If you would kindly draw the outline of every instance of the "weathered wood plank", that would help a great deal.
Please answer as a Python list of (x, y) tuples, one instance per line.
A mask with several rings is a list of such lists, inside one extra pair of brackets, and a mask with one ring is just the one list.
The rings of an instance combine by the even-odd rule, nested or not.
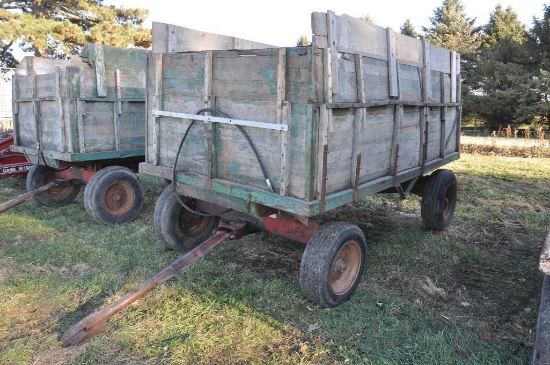
[(274, 48), (274, 46), (258, 42), (251, 41), (240, 38), (206, 32), (164, 23), (152, 22), (152, 33), (153, 37), (152, 46), (152, 53), (159, 53), (188, 52), (194, 52), (208, 50), (235, 49), (253, 49)]
[(387, 28), (386, 30), (388, 58), (389, 85), (389, 96), (397, 98), (399, 97), (399, 88), (398, 67), (396, 51), (396, 39), (394, 33), (391, 28)]
[(93, 63), (95, 67), (96, 84), (97, 94), (98, 97), (103, 97), (107, 96), (105, 73), (106, 69), (105, 62), (104, 48), (100, 46), (96, 45), (89, 46), (90, 58)]
[(281, 181), (280, 196), (288, 196), (290, 191), (290, 181), (291, 167), (290, 163), (291, 159), (291, 147), (290, 143), (293, 141), (290, 137), (292, 129), (292, 126), (289, 124), (292, 122), (291, 113), (291, 107), (289, 102), (284, 102), (282, 110), (281, 124), (289, 125), (289, 132), (282, 132), (281, 153)]

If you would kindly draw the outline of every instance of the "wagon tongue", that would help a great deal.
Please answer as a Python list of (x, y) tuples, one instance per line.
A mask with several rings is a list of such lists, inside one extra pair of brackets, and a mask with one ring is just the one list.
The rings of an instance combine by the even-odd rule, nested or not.
[(0, 213), (12, 208), (25, 202), (28, 201), (43, 192), (48, 190), (52, 188), (67, 186), (71, 182), (62, 180), (54, 180), (47, 184), (42, 186), (39, 188), (19, 196), (4, 203), (0, 204)]
[(226, 238), (235, 239), (242, 237), (246, 231), (246, 223), (240, 222), (228, 224), (221, 224), (210, 238), (195, 248), (176, 260), (142, 284), (108, 306), (86, 317), (65, 332), (60, 339), (65, 347), (80, 344), (105, 328), (105, 321), (109, 318), (149, 292), (152, 289), (170, 279), (199, 261), (210, 252)]

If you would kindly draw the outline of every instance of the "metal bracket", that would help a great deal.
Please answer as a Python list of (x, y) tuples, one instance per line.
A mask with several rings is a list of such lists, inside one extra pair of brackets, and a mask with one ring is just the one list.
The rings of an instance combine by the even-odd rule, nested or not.
[(230, 118), (219, 117), (195, 114), (183, 113), (172, 112), (157, 110), (153, 110), (152, 115), (156, 117), (168, 117), (201, 121), (206, 122), (218, 123), (225, 124), (229, 124), (267, 129), (276, 130), (287, 132), (288, 130), (288, 125), (281, 124), (260, 122), (256, 121), (242, 120)]

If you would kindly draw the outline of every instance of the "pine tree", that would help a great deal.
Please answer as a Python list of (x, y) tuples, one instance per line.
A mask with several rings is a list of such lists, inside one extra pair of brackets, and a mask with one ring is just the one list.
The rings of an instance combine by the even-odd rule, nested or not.
[(372, 17), (368, 14), (366, 15), (365, 15), (359, 18), (360, 19), (367, 22), (368, 23), (374, 25), (376, 25), (376, 23)]
[(426, 36), (425, 38), (431, 43), (448, 49), (456, 51), (462, 55), (466, 55), (476, 51), (479, 43), (479, 31), (474, 26), (475, 19), (470, 19), (466, 17), (464, 7), (459, 0), (444, 0), (442, 6), (437, 8), (434, 12), (434, 16), (430, 18), (431, 26), (430, 28), (423, 27), (422, 29)]
[(533, 18), (533, 26), (530, 32), (530, 38), (531, 54), (538, 66), (538, 71), (536, 75), (536, 80), (538, 81), (537, 88), (539, 99), (537, 103), (529, 108), (522, 109), (535, 110), (536, 114), (546, 122), (550, 129), (550, 6), (545, 5), (542, 19)]
[(297, 44), (297, 46), (307, 46), (311, 44), (307, 37), (308, 36), (303, 35), (298, 39)]
[(403, 25), (400, 28), (400, 33), (411, 37), (416, 38), (418, 39), (420, 36), (416, 31), (410, 19), (408, 18), (407, 18)]
[(484, 27), (483, 44), (486, 47), (490, 47), (494, 46), (503, 40), (508, 38), (512, 43), (523, 44), (528, 38), (528, 34), (526, 28), (520, 21), (517, 14), (509, 6), (505, 11), (499, 3), (491, 15), (488, 24)]
[(140, 47), (149, 47), (151, 43), (151, 32), (141, 26), (149, 11), (137, 8), (126, 8), (103, 5), (103, 0), (35, 0), (33, 1), (3, 1), (0, 10), (0, 52), (0, 61), (4, 64), (13, 63), (13, 46), (19, 46), (24, 52), (31, 52), (38, 56), (45, 57), (66, 58), (72, 54), (77, 54), (83, 45), (89, 43), (104, 44), (123, 47), (133, 46)]
[(476, 66), (466, 72), (464, 84), (473, 91), (464, 97), (464, 116), (475, 115), (485, 120), (488, 125), (513, 125), (522, 122), (530, 122), (533, 117), (532, 109), (529, 113), (525, 106), (537, 104), (539, 96), (536, 91), (536, 85), (532, 65), (532, 58), (526, 46), (527, 34), (525, 27), (519, 20), (517, 14), (509, 7), (504, 11), (501, 6), (497, 5), (488, 22), (483, 28), (483, 45), (475, 56)]

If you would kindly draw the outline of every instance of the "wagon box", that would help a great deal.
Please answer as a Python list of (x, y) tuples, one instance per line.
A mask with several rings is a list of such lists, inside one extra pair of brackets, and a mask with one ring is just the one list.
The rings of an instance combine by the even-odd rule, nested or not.
[[(188, 195), (201, 199), (207, 196), (223, 206), (250, 212), (254, 204), (264, 205), (306, 217), (310, 217), (373, 193), (396, 187), (459, 157), (460, 106), (459, 97), (459, 56), (423, 41), (410, 38), (347, 16), (335, 16), (330, 13), (313, 13), (314, 41), (313, 46), (243, 51), (216, 51), (149, 55), (148, 69), (148, 137), (146, 163), (140, 165), (141, 171), (171, 179), (173, 165), (178, 154), (177, 177)], [(221, 114), (246, 122), (242, 127), (252, 143), (235, 126), (215, 122)], [(199, 120), (190, 129), (182, 149), (178, 152), (178, 145), (192, 120)], [(212, 116), (189, 116), (206, 107), (215, 110)], [(334, 47), (329, 48), (328, 33), (332, 34)], [(251, 145), (255, 146), (259, 156), (253, 153)]]
[(311, 218), (374, 193), (395, 192), (404, 198), (411, 192), (422, 196), (422, 221), (428, 229), (443, 230), (451, 223), (457, 196), (457, 181), (452, 171), (439, 168), (459, 157), (461, 105), (460, 98), (460, 58), (458, 54), (346, 15), (338, 16), (330, 12), (312, 14), (313, 41), (312, 46), (247, 50), (213, 50), (202, 52), (161, 53), (148, 55), (147, 88), (147, 134), (146, 161), (140, 164), (140, 172), (172, 180), (157, 202), (155, 213), (155, 227), (159, 236), (168, 247), (179, 249), (191, 249), (208, 237), (220, 218), (230, 221), (244, 220), (261, 229), (307, 244), (302, 263), (300, 283), (307, 297), (324, 306), (335, 306), (350, 297), (363, 271), (365, 246), (363, 233), (355, 226), (342, 222), (321, 226)]

